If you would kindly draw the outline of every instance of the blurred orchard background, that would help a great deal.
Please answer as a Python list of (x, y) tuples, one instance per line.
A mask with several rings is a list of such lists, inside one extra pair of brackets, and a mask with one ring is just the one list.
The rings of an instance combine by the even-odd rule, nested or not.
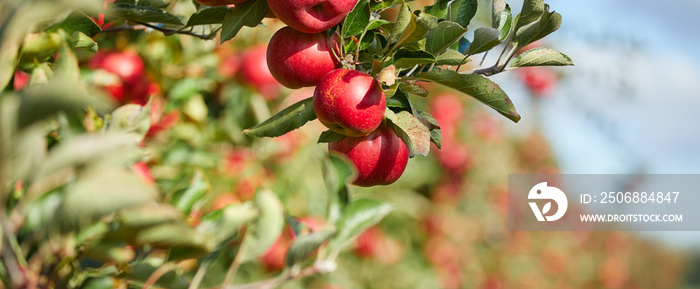
[[(374, 197), (395, 204), (396, 210), (361, 236), (338, 258), (338, 270), (328, 275), (313, 276), (284, 283), (279, 288), (347, 289), (369, 288), (700, 288), (700, 234), (693, 232), (509, 232), (507, 228), (507, 174), (538, 173), (656, 173), (700, 173), (700, 136), (694, 114), (700, 104), (700, 58), (695, 50), (700, 45), (695, 26), (700, 4), (695, 0), (657, 1), (548, 1), (565, 18), (560, 30), (537, 44), (567, 53), (577, 65), (563, 68), (535, 67), (507, 72), (491, 77), (508, 93), (524, 118), (514, 124), (472, 99), (441, 87), (428, 87), (430, 95), (416, 104), (432, 113), (443, 128), (443, 150), (434, 147), (429, 156), (412, 157), (403, 176), (393, 185), (368, 188), (353, 187), (353, 195)], [(317, 135), (325, 129), (317, 121), (280, 138), (255, 139), (241, 135), (241, 131), (257, 124), (283, 108), (313, 94), (313, 88), (290, 90), (279, 86), (266, 71), (265, 43), (283, 24), (274, 19), (264, 19), (265, 28), (244, 28), (235, 39), (220, 46), (218, 40), (203, 40), (184, 35), (167, 36), (151, 29), (124, 32), (110, 26), (95, 37), (100, 52), (77, 51), (83, 82), (104, 92), (119, 104), (145, 104), (153, 95), (151, 125), (142, 145), (149, 154), (132, 169), (157, 190), (175, 191), (185, 182), (206, 182), (208, 194), (193, 204), (187, 221), (195, 226), (203, 214), (229, 204), (250, 201), (259, 186), (270, 188), (281, 200), (288, 215), (296, 217), (312, 230), (321, 223), (327, 207), (320, 160), (328, 145), (316, 143)], [(242, 264), (235, 283), (247, 283), (272, 277), (285, 267), (285, 254), (295, 235), (289, 224), (274, 246), (255, 262)], [(88, 131), (100, 130), (103, 120), (90, 110), (81, 124)], [(14, 89), (19, 91), (31, 76), (20, 72), (14, 75)], [(487, 25), (490, 20), (487, 9), (480, 9), (473, 21)], [(178, 270), (191, 276), (195, 267), (179, 264)], [(205, 277), (202, 285), (213, 286), (222, 280)], [(227, 268), (213, 266), (207, 274), (221, 274)], [(108, 282), (97, 288), (127, 286)], [(413, 2), (415, 9), (433, 3)], [(480, 1), (480, 7), (490, 7), (490, 1)], [(471, 64), (479, 63), (481, 55), (475, 55)], [(516, 12), (522, 3), (510, 3)], [(181, 9), (194, 9), (193, 5), (181, 5)]]

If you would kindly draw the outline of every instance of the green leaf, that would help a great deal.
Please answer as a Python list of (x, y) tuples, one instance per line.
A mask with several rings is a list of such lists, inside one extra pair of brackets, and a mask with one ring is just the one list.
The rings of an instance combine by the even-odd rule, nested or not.
[(242, 262), (251, 260), (259, 256), (269, 249), (274, 243), (282, 232), (285, 223), (284, 218), (283, 206), (278, 198), (273, 192), (266, 190), (259, 190), (255, 196), (254, 203), (260, 213), (259, 217), (245, 235), (241, 250), (238, 254), (237, 258), (241, 258)]
[(214, 249), (207, 246), (203, 235), (197, 233), (194, 228), (188, 226), (183, 223), (174, 223), (166, 223), (147, 228), (139, 231), (136, 235), (135, 241), (137, 245), (149, 245), (155, 248), (163, 249), (184, 248), (203, 254)]
[(329, 143), (339, 141), (345, 138), (346, 136), (331, 130), (327, 130), (323, 132), (322, 132), (317, 142), (318, 143)]
[(38, 179), (52, 174), (64, 168), (83, 166), (104, 160), (111, 156), (120, 158), (124, 158), (134, 153), (140, 152), (136, 144), (128, 135), (121, 133), (106, 133), (104, 134), (87, 134), (76, 136), (61, 142), (52, 148), (48, 156), (36, 173), (35, 178)]
[(240, 228), (244, 225), (254, 220), (258, 215), (258, 210), (253, 207), (250, 203), (246, 203), (238, 205), (229, 205), (215, 211), (209, 213), (203, 216), (196, 228), (198, 233), (206, 235), (209, 243), (210, 242), (214, 247), (225, 241), (235, 236)]
[(382, 19), (373, 19), (371, 20), (370, 20), (367, 30), (371, 30), (382, 26), (385, 25), (392, 24), (393, 22)]
[(408, 111), (402, 111), (396, 114), (396, 121), (391, 122), (393, 129), (396, 133), (405, 143), (409, 151), (409, 155), (413, 156), (417, 154), (425, 156), (429, 153), (430, 147), (430, 132), (428, 127)]
[(493, 27), (500, 31), (499, 41), (503, 41), (507, 38), (510, 33), (512, 27), (513, 21), (513, 17), (511, 11), (510, 6), (506, 4), (504, 9), (496, 14), (493, 23)]
[(438, 56), (436, 60), (438, 65), (448, 65), (453, 66), (462, 64), (466, 63), (470, 61), (470, 59), (465, 57), (466, 56), (456, 50), (452, 49), (448, 49)]
[(112, 6), (109, 11), (110, 16), (127, 20), (136, 22), (149, 23), (160, 23), (177, 25), (181, 25), (183, 24), (180, 19), (176, 16), (161, 10), (155, 8), (123, 3)]
[(49, 32), (41, 31), (43, 32), (29, 34), (25, 38), (20, 51), (20, 60), (19, 58), (20, 65), (29, 63), (30, 65), (34, 65), (34, 61), (43, 62), (55, 54), (59, 52), (65, 39), (57, 32)]
[(226, 15), (223, 21), (220, 37), (221, 39), (220, 43), (223, 43), (235, 37), (243, 26), (256, 27), (264, 18), (269, 9), (266, 0), (249, 0), (235, 6), (234, 9), (229, 11)]
[(458, 41), (461, 37), (467, 30), (458, 24), (454, 22), (447, 21), (443, 21), (438, 24), (436, 29), (431, 30), (428, 34), (426, 41), (425, 50), (435, 55), (440, 53), (451, 46), (453, 44)]
[(434, 4), (433, 5), (425, 6), (424, 11), (429, 14), (433, 15), (440, 19), (444, 19), (446, 18), (449, 6), (450, 0), (436, 0)]
[(359, 0), (352, 11), (347, 15), (343, 22), (341, 34), (342, 38), (346, 38), (352, 36), (357, 35), (363, 32), (368, 26), (370, 21), (371, 13), (368, 3), (368, 0)]
[(417, 110), (418, 115), (420, 116), (420, 120), (430, 128), (430, 139), (440, 150), (442, 145), (442, 136), (441, 131), (439, 125), (432, 115), (425, 111)]
[(46, 127), (40, 123), (38, 123), (22, 130), (16, 133), (11, 133), (12, 137), (10, 142), (6, 142), (6, 144), (11, 144), (10, 149), (10, 153), (0, 164), (4, 168), (3, 172), (9, 175), (11, 180), (22, 180), (36, 173), (36, 171), (45, 161), (47, 146), (46, 136), (48, 132)]
[(151, 102), (150, 102), (144, 106), (133, 104), (127, 104), (116, 109), (111, 115), (111, 120), (109, 124), (108, 129), (112, 131), (121, 131), (131, 135), (136, 142), (139, 142), (143, 140), (150, 127)]
[(501, 43), (500, 42), (500, 32), (498, 29), (490, 27), (481, 27), (476, 29), (474, 33), (474, 39), (469, 47), (468, 55), (472, 55), (487, 51)]
[(397, 111), (406, 110), (410, 111), (411, 110), (411, 106), (406, 94), (403, 91), (399, 90), (391, 97), (387, 99), (387, 108), (393, 109), (393, 111)]
[[(64, 41), (61, 46), (60, 55), (57, 60), (55, 71), (57, 75), (75, 82), (80, 82), (80, 70), (78, 65), (78, 61), (73, 51), (69, 46), (67, 41)], [(58, 31), (62, 34), (65, 40), (68, 37), (63, 30)]]
[(540, 18), (543, 14), (545, 7), (544, 0), (525, 0), (517, 21), (515, 29), (517, 30), (521, 27), (533, 22)]
[(81, 113), (86, 106), (91, 106), (101, 113), (106, 113), (109, 109), (111, 100), (99, 94), (91, 94), (85, 89), (81, 83), (73, 79), (58, 76), (52, 78), (45, 84), (33, 84), (24, 88), (20, 93), (22, 101), (19, 108), (19, 113), (18, 124), (20, 128), (27, 126), (37, 121), (43, 120), (60, 112), (73, 113)]
[(355, 179), (357, 174), (356, 170), (353, 164), (345, 155), (331, 151), (326, 159), (325, 157), (322, 163), (322, 172), (324, 180), (324, 183), (329, 194), (328, 205), (327, 220), (332, 223), (338, 220), (343, 209), (349, 201), (349, 196), (347, 184)]
[(353, 240), (365, 230), (377, 224), (387, 215), (394, 210), (393, 206), (387, 203), (372, 199), (362, 198), (351, 202), (343, 211), (343, 215), (338, 221), (336, 225), (338, 233), (332, 241), (333, 246), (338, 247), (343, 247)]
[(426, 37), (429, 31), (437, 26), (437, 18), (429, 14), (423, 13), (416, 15), (411, 13), (411, 20), (409, 24), (406, 28), (400, 35), (395, 47), (399, 47), (421, 40)]
[(501, 114), (513, 121), (518, 122), (521, 118), (510, 99), (502, 89), (495, 83), (481, 75), (475, 74), (461, 74), (454, 71), (446, 70), (435, 70), (419, 74), (415, 78), (429, 81), (433, 81), (465, 93), (494, 109)]
[(455, 13), (450, 13), (454, 15), (452, 15), (451, 21), (455, 22), (465, 28), (468, 28), (468, 26), (475, 15), (478, 7), (478, 0), (463, 0), (459, 6), (452, 4), (455, 8), (451, 10), (457, 9)]
[(491, 19), (492, 27), (494, 28), (498, 28), (499, 18), (501, 18), (502, 14), (502, 12), (506, 9), (507, 5), (504, 0), (493, 0), (492, 2), (491, 9), (492, 7), (491, 14)]
[(220, 7), (214, 7), (202, 9), (193, 14), (189, 19), (185, 26), (189, 27), (197, 25), (214, 24), (221, 24), (224, 20), (229, 10), (225, 5)]
[[(401, 5), (396, 21), (394, 25), (389, 39), (393, 39), (398, 36), (402, 34), (406, 29), (408, 29), (410, 24), (414, 21), (415, 15), (411, 13), (409, 4), (405, 3)], [(414, 27), (411, 29), (415, 29), (415, 25)]]
[(211, 188), (204, 175), (201, 169), (196, 168), (194, 171), (194, 175), (189, 185), (185, 190), (175, 193), (175, 196), (173, 198), (173, 202), (176, 208), (181, 211), (185, 213), (189, 213), (197, 202), (201, 200), (204, 196), (208, 194)]
[(161, 0), (138, 0), (137, 4), (140, 6), (145, 6), (154, 8), (159, 9), (163, 9), (169, 6), (170, 2), (169, 1)]
[(71, 36), (71, 46), (77, 49), (84, 49), (91, 52), (96, 53), (98, 50), (98, 44), (93, 39), (79, 31), (75, 31)]
[(404, 82), (400, 82), (399, 85), (399, 89), (406, 93), (413, 94), (418, 96), (425, 97), (427, 96), (429, 92), (422, 86), (420, 84)]
[(394, 57), (395, 58), (394, 65), (397, 69), (406, 68), (411, 68), (416, 65), (423, 64), (436, 63), (435, 57), (431, 54), (427, 52), (423, 51), (411, 51), (406, 49), (402, 49), (397, 51)]
[(183, 219), (183, 214), (174, 207), (170, 205), (161, 203), (152, 203), (136, 207), (128, 208), (120, 211), (119, 215), (121, 221), (121, 225), (127, 228), (137, 230), (169, 222), (180, 221)]
[(335, 235), (335, 231), (326, 230), (298, 236), (292, 244), (287, 252), (285, 262), (287, 267), (290, 267), (305, 260), (306, 258), (323, 244)]
[(294, 104), (284, 109), (270, 118), (252, 128), (244, 130), (242, 134), (254, 137), (275, 137), (283, 135), (304, 125), (309, 121), (316, 119), (316, 117), (312, 103), (314, 98), (310, 97)]
[(74, 11), (67, 16), (64, 20), (57, 24), (49, 28), (47, 31), (52, 32), (56, 32), (60, 29), (63, 29), (68, 35), (72, 35), (77, 32), (83, 33), (89, 37), (93, 37), (102, 31), (100, 26), (91, 18), (82, 12), (78, 11)]
[(156, 201), (158, 193), (154, 187), (146, 184), (133, 172), (121, 169), (102, 167), (86, 171), (75, 183), (66, 189), (66, 193), (55, 220), (63, 229), (70, 230), (86, 226), (103, 217), (123, 209)]
[(561, 26), (562, 18), (560, 14), (555, 12), (549, 12), (549, 6), (545, 4), (545, 11), (540, 20), (531, 23), (516, 30), (514, 43), (515, 41), (519, 47), (523, 47), (546, 36), (555, 31)]
[(531, 49), (521, 54), (513, 60), (510, 66), (513, 67), (542, 66), (565, 66), (574, 65), (571, 59), (566, 55), (558, 51), (552, 49), (539, 47)]

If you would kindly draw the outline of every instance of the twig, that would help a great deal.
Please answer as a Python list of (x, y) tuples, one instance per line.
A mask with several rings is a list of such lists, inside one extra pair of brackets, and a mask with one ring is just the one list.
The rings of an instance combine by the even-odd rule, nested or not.
[(270, 289), (274, 288), (283, 283), (295, 279), (302, 278), (314, 275), (322, 274), (326, 274), (332, 272), (336, 268), (327, 268), (326, 261), (317, 262), (312, 266), (303, 269), (293, 273), (293, 270), (288, 270), (286, 274), (283, 274), (274, 278), (258, 282), (240, 285), (230, 285), (223, 288), (227, 289)]
[(118, 27), (106, 29), (101, 32), (102, 33), (112, 32), (127, 31), (140, 30), (144, 30), (148, 28), (162, 32), (166, 36), (177, 34), (192, 36), (200, 39), (209, 40), (213, 39), (221, 28), (220, 26), (207, 34), (201, 34), (195, 33), (190, 30), (177, 29), (177, 30), (157, 26), (149, 23), (141, 22), (133, 22), (139, 25), (125, 25)]
[(176, 264), (172, 263), (167, 263), (161, 266), (152, 273), (146, 281), (143, 286), (142, 289), (147, 289), (154, 285), (159, 279), (167, 273), (176, 268)]

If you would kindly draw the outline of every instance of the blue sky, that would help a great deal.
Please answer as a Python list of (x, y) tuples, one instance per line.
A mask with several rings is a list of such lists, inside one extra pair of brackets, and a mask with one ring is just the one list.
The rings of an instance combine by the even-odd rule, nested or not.
[[(697, 116), (700, 105), (700, 37), (697, 24), (697, 16), (700, 12), (700, 1), (690, 0), (660, 1), (615, 1), (603, 0), (581, 1), (554, 0), (546, 2), (556, 11), (563, 15), (563, 27), (546, 39), (545, 46), (563, 51), (574, 60), (576, 67), (557, 68), (564, 76), (557, 91), (539, 103), (539, 109), (533, 111), (533, 103), (513, 73), (506, 73), (493, 77), (511, 97), (523, 118), (517, 125), (504, 121), (513, 134), (520, 134), (534, 127), (541, 127), (552, 146), (563, 173), (604, 174), (644, 173), (665, 174), (700, 174), (700, 121)], [(675, 246), (700, 250), (700, 232), (642, 232), (641, 234)], [(519, 11), (521, 3), (511, 3), (514, 11)]]

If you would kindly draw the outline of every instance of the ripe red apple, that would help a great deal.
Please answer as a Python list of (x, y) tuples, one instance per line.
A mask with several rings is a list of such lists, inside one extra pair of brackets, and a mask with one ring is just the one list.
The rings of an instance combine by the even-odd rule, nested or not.
[(551, 92), (555, 87), (558, 80), (558, 77), (556, 73), (550, 69), (546, 67), (536, 66), (531, 67), (526, 67), (518, 69), (519, 75), (521, 79), (525, 84), (532, 94), (537, 97), (541, 97)]
[(271, 11), (283, 22), (289, 26), (299, 31), (307, 33), (315, 33), (324, 31), (334, 26), (342, 21), (349, 12), (353, 9), (358, 0), (266, 0)]
[(30, 74), (20, 71), (16, 71), (14, 75), (13, 90), (18, 91), (22, 89), (29, 83), (31, 76)]
[(359, 71), (346, 69), (336, 69), (323, 76), (316, 87), (314, 92), (313, 105), (316, 115), (320, 122), (333, 131), (352, 137), (367, 135), (373, 131), (381, 124), (386, 108), (386, 99), (379, 83), (369, 75)]
[(238, 78), (242, 81), (251, 85), (259, 91), (265, 99), (270, 100), (277, 98), (280, 92), (280, 85), (271, 73), (267, 65), (266, 54), (267, 56), (267, 47), (263, 45), (254, 47), (249, 50), (243, 55), (241, 65), (238, 74)]
[(132, 51), (126, 51), (122, 52), (114, 52), (98, 53), (90, 62), (90, 66), (92, 69), (96, 69), (100, 68), (105, 70), (118, 76), (126, 82), (129, 83), (135, 83), (143, 76), (144, 68), (144, 63), (137, 53)]
[(226, 6), (232, 4), (239, 4), (244, 2), (248, 0), (194, 0), (197, 2), (203, 5), (214, 7), (221, 6)]
[[(324, 75), (336, 68), (341, 67), (339, 63), (331, 50), (329, 39), (325, 33), (306, 33), (300, 32), (289, 27), (284, 27), (276, 32), (272, 37), (268, 45), (267, 54), (267, 64), (270, 71), (277, 81), (286, 87), (295, 89), (306, 86), (315, 86)], [(336, 55), (340, 55), (339, 41), (336, 37), (332, 37), (333, 47)]]
[(360, 137), (347, 137), (339, 141), (330, 143), (329, 150), (339, 152), (345, 154), (352, 162), (357, 169), (358, 173), (358, 177), (352, 184), (362, 186), (387, 185), (396, 181), (402, 174), (406, 167), (409, 155), (408, 150), (404, 142), (386, 125), (382, 125), (372, 133), (366, 136)]

